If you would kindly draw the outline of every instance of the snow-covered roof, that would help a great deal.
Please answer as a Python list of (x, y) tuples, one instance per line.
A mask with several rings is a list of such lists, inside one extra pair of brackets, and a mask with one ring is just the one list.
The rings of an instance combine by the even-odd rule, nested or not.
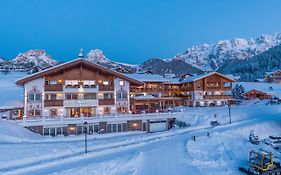
[(154, 74), (140, 74), (134, 73), (136, 74), (123, 74), (126, 76), (131, 77), (129, 78), (135, 79), (142, 82), (166, 82), (170, 80), (160, 75)]
[[(244, 88), (245, 92), (247, 92), (251, 90), (256, 90), (267, 93), (268, 94), (275, 96), (279, 98), (281, 98), (281, 84), (267, 83), (251, 82), (237, 82), (233, 84), (233, 88), (234, 86), (235, 88), (236, 84), (242, 85)], [(272, 91), (271, 89), (272, 87)]]
[(217, 74), (233, 81), (233, 82), (237, 81), (231, 78), (221, 74), (217, 72), (210, 72), (212, 73), (207, 73), (194, 76), (191, 76), (183, 80), (182, 83), (194, 82), (195, 81), (206, 77), (214, 74)]

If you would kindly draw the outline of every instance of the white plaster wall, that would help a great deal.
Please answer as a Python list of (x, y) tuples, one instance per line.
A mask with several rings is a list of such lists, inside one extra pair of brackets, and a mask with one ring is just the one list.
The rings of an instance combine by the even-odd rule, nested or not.
[(32, 90), (34, 86), (36, 86), (38, 90), (42, 93), (41, 101), (42, 109), (44, 106), (44, 98), (45, 94), (44, 93), (44, 89), (45, 79), (43, 78), (38, 78), (40, 79), (36, 79), (28, 82), (24, 85), (24, 113), (26, 116), (27, 112), (27, 107), (28, 103), (27, 100), (27, 96), (28, 92)]

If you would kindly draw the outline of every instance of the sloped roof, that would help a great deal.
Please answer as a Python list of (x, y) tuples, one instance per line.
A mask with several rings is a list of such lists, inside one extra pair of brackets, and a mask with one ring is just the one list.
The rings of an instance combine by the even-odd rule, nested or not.
[(114, 75), (118, 77), (126, 80), (137, 85), (142, 85), (143, 83), (137, 80), (132, 78), (113, 70), (109, 69), (105, 67), (88, 61), (81, 58), (80, 58), (67, 62), (55, 66), (44, 70), (30, 75), (22, 78), (16, 81), (16, 84), (19, 85), (23, 86), (25, 83), (45, 76), (46, 75), (71, 67), (75, 65), (81, 64), (81, 63), (103, 72), (108, 73)]
[(210, 72), (212, 73), (207, 73), (199, 75), (193, 76), (191, 76), (181, 81), (183, 83), (193, 82), (206, 77), (216, 74), (221, 76), (233, 82), (237, 81), (227, 76), (221, 74), (217, 72)]
[(261, 82), (263, 83), (257, 82), (237, 82), (233, 84), (233, 86), (234, 88), (236, 84), (241, 85), (242, 85), (246, 93), (252, 90), (255, 90), (266, 93), (270, 95), (277, 96), (275, 97), (281, 98), (281, 84), (269, 83)]

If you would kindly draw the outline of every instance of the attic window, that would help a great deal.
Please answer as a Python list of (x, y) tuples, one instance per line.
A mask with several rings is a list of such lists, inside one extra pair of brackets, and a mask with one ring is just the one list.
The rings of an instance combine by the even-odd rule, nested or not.
[(122, 80), (120, 80), (119, 83), (120, 86), (124, 86), (125, 84), (126, 83)]

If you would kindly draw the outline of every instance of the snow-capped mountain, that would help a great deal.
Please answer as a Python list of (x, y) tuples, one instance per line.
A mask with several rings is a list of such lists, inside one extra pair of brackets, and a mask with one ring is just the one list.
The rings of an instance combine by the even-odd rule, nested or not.
[(30, 50), (26, 52), (22, 53), (19, 53), (17, 57), (12, 60), (14, 62), (18, 64), (32, 65), (40, 68), (44, 68), (56, 65), (57, 63), (58, 65), (58, 61), (54, 60), (51, 56), (47, 54), (45, 50), (36, 49), (34, 50)]
[(240, 38), (236, 38), (229, 40), (223, 40), (213, 44), (205, 44), (194, 46), (190, 48), (183, 54), (179, 54), (172, 59), (181, 59), (195, 67), (204, 70), (212, 71), (217, 69), (221, 66), (226, 62), (230, 60), (246, 60), (251, 58), (256, 55), (265, 51), (281, 43), (281, 34), (277, 33), (278, 34), (267, 35), (263, 35), (259, 37), (255, 38), (246, 39)]
[(102, 50), (98, 49), (94, 49), (96, 50), (90, 50), (87, 54), (85, 58), (87, 60), (94, 63), (99, 64), (103, 66), (107, 67), (111, 69), (116, 70), (122, 73), (130, 73), (135, 72), (136, 66), (134, 65), (127, 64), (113, 61), (109, 59), (104, 55)]
[(86, 60), (91, 61), (89, 62), (100, 63), (106, 63), (113, 62), (104, 56), (106, 55), (104, 55), (102, 50), (96, 49), (94, 50), (90, 50), (88, 54), (86, 56)]

